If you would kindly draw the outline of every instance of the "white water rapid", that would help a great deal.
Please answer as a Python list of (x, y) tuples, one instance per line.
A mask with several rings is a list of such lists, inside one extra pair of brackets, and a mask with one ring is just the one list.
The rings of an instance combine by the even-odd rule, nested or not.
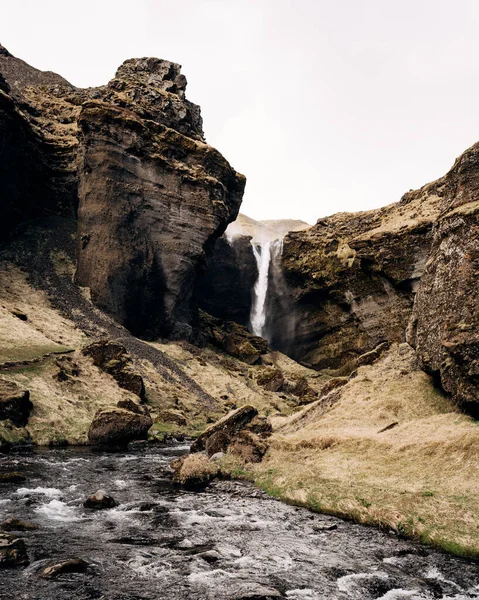
[(253, 333), (266, 339), (269, 339), (266, 328), (267, 318), (267, 300), (269, 277), (270, 267), (271, 261), (279, 258), (282, 254), (283, 242), (282, 240), (277, 239), (260, 242), (251, 241), (252, 246), (258, 269), (258, 277), (254, 287), (253, 301), (250, 319), (251, 327)]

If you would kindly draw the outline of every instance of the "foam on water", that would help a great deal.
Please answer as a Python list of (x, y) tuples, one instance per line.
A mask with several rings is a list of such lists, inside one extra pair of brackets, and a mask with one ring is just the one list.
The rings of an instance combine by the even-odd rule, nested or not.
[(49, 503), (41, 505), (40, 507), (35, 508), (35, 512), (49, 520), (61, 522), (73, 522), (82, 520), (82, 517), (77, 507), (73, 507), (57, 499), (53, 499)]
[(344, 576), (338, 579), (337, 582), (338, 589), (342, 592), (347, 593), (355, 589), (360, 586), (362, 582), (370, 580), (378, 579), (383, 581), (389, 578), (388, 574), (384, 572), (379, 571), (374, 573), (364, 573), (352, 574)]
[(43, 495), (53, 498), (61, 496), (62, 494), (61, 490), (55, 488), (39, 487), (34, 488), (21, 488), (17, 489), (16, 494), (21, 497), (29, 496), (34, 494)]
[(419, 600), (426, 600), (430, 597), (424, 595), (420, 593), (416, 590), (407, 590), (399, 588), (397, 589), (390, 590), (376, 600), (398, 600), (406, 598), (406, 599)]
[(135, 556), (127, 561), (126, 565), (137, 574), (146, 578), (152, 577), (159, 578), (163, 577), (174, 568), (170, 562), (159, 557), (155, 557), (149, 552), (138, 552)]
[(437, 567), (431, 567), (426, 571), (425, 575), (424, 575), (426, 579), (431, 579), (445, 583), (446, 583), (460, 590), (461, 588), (454, 582), (450, 580), (445, 578), (443, 574), (441, 573)]
[(286, 597), (290, 600), (323, 600), (324, 596), (319, 594), (316, 590), (309, 588), (303, 589), (295, 589), (286, 591)]

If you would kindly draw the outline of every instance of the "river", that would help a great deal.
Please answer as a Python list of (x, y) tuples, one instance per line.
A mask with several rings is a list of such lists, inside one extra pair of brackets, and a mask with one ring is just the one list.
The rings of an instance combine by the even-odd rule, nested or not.
[[(246, 482), (217, 482), (203, 492), (190, 492), (176, 488), (170, 483), (168, 465), (172, 458), (185, 452), (188, 447), (179, 444), (139, 452), (110, 454), (95, 453), (87, 448), (40, 450), (30, 455), (12, 455), (1, 458), (2, 468), (24, 472), (27, 482), (0, 484), (0, 518), (12, 516), (37, 523), (40, 529), (20, 534), (27, 544), (31, 564), (25, 568), (0, 570), (0, 599), (5, 600), (97, 600), (264, 599), (310, 600), (373, 599), (392, 600), (405, 598), (459, 600), (479, 597), (479, 564), (452, 557), (374, 529), (287, 505), (268, 497)], [(86, 573), (64, 574), (53, 580), (41, 579), (38, 573), (48, 565), (69, 558), (83, 558), (89, 565)], [(82, 507), (85, 497), (101, 488), (115, 497), (120, 506), (95, 512)]]

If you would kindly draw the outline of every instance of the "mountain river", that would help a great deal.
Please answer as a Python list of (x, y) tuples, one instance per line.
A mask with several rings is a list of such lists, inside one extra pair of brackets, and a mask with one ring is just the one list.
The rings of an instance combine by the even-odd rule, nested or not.
[[(377, 530), (290, 506), (268, 497), (248, 483), (226, 481), (213, 484), (203, 492), (187, 492), (170, 484), (168, 463), (175, 457), (187, 451), (187, 446), (176, 444), (167, 447), (113, 454), (95, 453), (86, 448), (41, 450), (29, 455), (9, 455), (0, 460), (2, 468), (23, 472), (27, 477), (25, 483), (0, 483), (0, 520), (12, 516), (39, 524), (39, 530), (19, 533), (27, 545), (30, 561), (28, 567), (0, 570), (0, 599), (5, 600), (97, 600), (264, 599), (307, 600), (378, 599), (459, 600), (479, 597), (479, 564), (449, 556)], [(82, 558), (89, 564), (85, 573), (63, 574), (54, 579), (42, 579), (38, 574), (48, 565), (70, 558)], [(104, 489), (120, 503), (116, 508), (97, 511), (82, 508), (85, 497), (99, 489)]]

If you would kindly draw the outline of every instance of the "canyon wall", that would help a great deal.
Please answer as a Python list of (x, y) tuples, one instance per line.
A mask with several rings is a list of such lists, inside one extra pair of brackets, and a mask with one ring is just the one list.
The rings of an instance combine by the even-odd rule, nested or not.
[(151, 338), (162, 336), (189, 337), (197, 310), (192, 295), (198, 270), (216, 239), (237, 216), (246, 182), (218, 152), (204, 141), (200, 109), (185, 98), (186, 79), (177, 64), (154, 58), (130, 59), (120, 66), (113, 80), (100, 88), (78, 89), (56, 74), (42, 72), (13, 57), (5, 48), (0, 47), (0, 125), (2, 136), (0, 155), (4, 235), (11, 234), (15, 227), (43, 217), (55, 215), (77, 220), (77, 284), (88, 291), (93, 302), (136, 335)]

